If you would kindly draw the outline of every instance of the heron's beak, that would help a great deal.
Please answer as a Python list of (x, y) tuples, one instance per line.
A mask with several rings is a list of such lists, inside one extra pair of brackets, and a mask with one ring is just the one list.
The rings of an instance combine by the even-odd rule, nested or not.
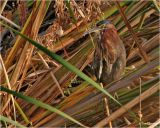
[(83, 36), (87, 36), (85, 35), (95, 32), (99, 32), (100, 30), (107, 29), (105, 28), (94, 27), (94, 28), (87, 30), (89, 31), (84, 32)]

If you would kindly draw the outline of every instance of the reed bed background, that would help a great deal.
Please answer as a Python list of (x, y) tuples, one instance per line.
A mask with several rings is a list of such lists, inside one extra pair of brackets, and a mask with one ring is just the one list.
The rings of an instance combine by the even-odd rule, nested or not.
[[(90, 127), (155, 127), (160, 123), (159, 116), (159, 25), (159, 8), (160, 4), (157, 0), (147, 1), (107, 1), (85, 0), (77, 1), (73, 0), (37, 1), (11, 1), (1, 1), (1, 8), (0, 12), (1, 24), (0, 48), (1, 52), (0, 60), (1, 86), (1, 127), (13, 127), (17, 126), (24, 127)], [(94, 27), (97, 22), (104, 19), (109, 19), (116, 27), (125, 46), (127, 54), (127, 65), (124, 74), (120, 80), (114, 81), (103, 88), (96, 82), (91, 66), (95, 44), (94, 34), (84, 36), (84, 33), (90, 28)], [(122, 14), (128, 19), (125, 21)]]

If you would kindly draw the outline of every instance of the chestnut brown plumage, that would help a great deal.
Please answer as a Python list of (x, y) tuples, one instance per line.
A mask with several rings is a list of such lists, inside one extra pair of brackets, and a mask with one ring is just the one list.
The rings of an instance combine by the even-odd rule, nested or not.
[[(124, 69), (126, 65), (126, 53), (124, 45), (118, 34), (116, 29), (113, 24), (109, 21), (108, 20), (104, 20), (97, 24), (98, 31), (96, 31), (96, 44), (93, 61), (93, 69), (98, 82), (100, 82), (104, 84), (105, 85), (115, 80), (121, 79), (120, 78), (121, 76), (124, 71)], [(100, 28), (99, 25), (104, 25), (103, 28)]]

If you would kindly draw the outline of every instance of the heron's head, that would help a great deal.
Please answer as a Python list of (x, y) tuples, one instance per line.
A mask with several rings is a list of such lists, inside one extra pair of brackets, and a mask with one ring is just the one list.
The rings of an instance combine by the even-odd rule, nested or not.
[(96, 25), (98, 27), (103, 26), (104, 27), (110, 24), (112, 24), (110, 20), (101, 20), (103, 21), (99, 21)]
[(99, 21), (94, 28), (89, 29), (88, 31), (83, 34), (86, 35), (92, 33), (98, 33), (102, 30), (112, 28), (113, 26), (113, 25), (110, 20), (101, 20), (103, 21)]

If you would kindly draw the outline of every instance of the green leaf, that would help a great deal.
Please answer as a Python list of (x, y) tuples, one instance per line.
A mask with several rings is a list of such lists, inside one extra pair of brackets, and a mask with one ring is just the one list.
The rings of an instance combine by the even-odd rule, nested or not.
[(8, 93), (18, 97), (28, 102), (36, 105), (37, 106), (41, 106), (39, 107), (44, 108), (52, 112), (54, 112), (64, 117), (65, 118), (66, 118), (72, 121), (77, 124), (78, 124), (83, 127), (87, 127), (85, 126), (81, 123), (70, 116), (59, 110), (54, 107), (51, 106), (40, 101), (28, 96), (26, 96), (20, 93), (18, 93), (14, 91), (8, 89), (2, 86), (0, 86), (0, 90), (3, 91), (8, 92)]
[(0, 120), (6, 122), (10, 123), (18, 127), (22, 128), (26, 128), (26, 127), (20, 124), (16, 121), (14, 121), (4, 116), (0, 115)]
[(73, 23), (76, 24), (77, 22), (76, 17), (75, 19), (74, 13), (70, 5), (70, 0), (66, 0), (68, 1), (65, 1), (67, 7), (69, 11), (70, 16)]
[(158, 11), (159, 12), (160, 12), (160, 8), (158, 4), (158, 1), (154, 0), (152, 0), (153, 3), (155, 7)]

